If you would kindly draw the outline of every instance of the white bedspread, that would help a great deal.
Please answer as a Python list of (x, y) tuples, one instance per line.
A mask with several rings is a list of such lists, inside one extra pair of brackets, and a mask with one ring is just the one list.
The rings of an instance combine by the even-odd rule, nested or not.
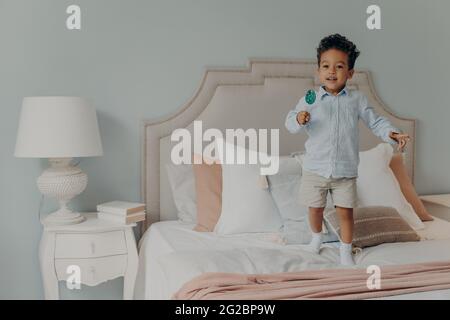
[[(258, 234), (233, 236), (221, 236), (211, 233), (201, 233), (192, 231), (193, 225), (185, 224), (175, 221), (166, 221), (153, 224), (140, 241), (140, 255), (138, 276), (136, 282), (135, 299), (169, 299), (184, 283), (205, 272), (271, 273), (342, 267), (338, 263), (338, 253), (337, 244), (324, 244), (319, 256), (303, 250), (304, 245), (285, 245), (277, 242), (277, 238), (273, 235)], [(450, 222), (437, 219), (431, 222), (426, 222), (426, 229), (419, 232), (423, 242), (392, 243), (366, 248), (354, 257), (358, 267), (365, 267), (371, 265), (401, 264), (442, 260), (450, 260)], [(450, 299), (450, 290), (435, 291), (391, 297), (397, 299)]]

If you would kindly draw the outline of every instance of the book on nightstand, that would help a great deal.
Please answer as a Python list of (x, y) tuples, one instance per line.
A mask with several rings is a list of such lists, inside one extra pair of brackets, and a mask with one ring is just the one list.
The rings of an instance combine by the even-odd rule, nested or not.
[(144, 211), (133, 213), (126, 215), (120, 215), (101, 211), (97, 213), (99, 219), (111, 221), (120, 223), (129, 224), (138, 222), (146, 220), (145, 219), (145, 211)]
[(141, 203), (130, 202), (124, 201), (111, 201), (109, 202), (108, 202), (97, 205), (97, 211), (99, 212), (110, 213), (118, 215), (127, 216), (131, 214), (141, 212), (145, 210), (145, 204)]

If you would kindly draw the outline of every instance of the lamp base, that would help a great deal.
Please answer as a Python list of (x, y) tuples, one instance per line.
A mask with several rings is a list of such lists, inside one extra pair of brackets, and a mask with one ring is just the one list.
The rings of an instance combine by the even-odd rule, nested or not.
[(38, 179), (37, 182), (38, 187), (42, 194), (46, 196), (56, 198), (60, 205), (60, 209), (48, 215), (42, 222), (44, 225), (67, 225), (81, 223), (85, 218), (77, 212), (73, 212), (68, 206), (68, 202), (77, 195), (83, 192), (87, 184), (87, 175), (78, 168), (71, 164), (71, 158), (55, 158), (49, 160), (51, 167), (45, 170)]

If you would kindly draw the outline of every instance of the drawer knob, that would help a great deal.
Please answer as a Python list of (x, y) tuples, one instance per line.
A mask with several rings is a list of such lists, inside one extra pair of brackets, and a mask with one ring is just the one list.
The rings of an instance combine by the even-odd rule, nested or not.
[(91, 253), (94, 254), (95, 252), (95, 244), (96, 243), (92, 242), (90, 244), (91, 249)]

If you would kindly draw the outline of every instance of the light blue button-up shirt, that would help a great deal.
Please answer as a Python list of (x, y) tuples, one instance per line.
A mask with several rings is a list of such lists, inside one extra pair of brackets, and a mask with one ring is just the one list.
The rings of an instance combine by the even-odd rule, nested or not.
[[(300, 99), (295, 109), (290, 111), (287, 115), (285, 125), (289, 132), (297, 133), (304, 129), (309, 136), (305, 144), (306, 152), (303, 161), (303, 169), (318, 174), (327, 178), (332, 177), (336, 178), (345, 177), (357, 177), (359, 160), (359, 118), (377, 136), (386, 142), (395, 145), (395, 141), (389, 137), (391, 131), (400, 133), (400, 131), (391, 124), (387, 118), (378, 115), (369, 104), (367, 98), (362, 92), (345, 88), (336, 96), (329, 93), (321, 86), (316, 93), (316, 101), (311, 105), (307, 104), (304, 96)], [(304, 125), (300, 125), (297, 120), (297, 114), (301, 111), (306, 111), (310, 113), (310, 121)]]

